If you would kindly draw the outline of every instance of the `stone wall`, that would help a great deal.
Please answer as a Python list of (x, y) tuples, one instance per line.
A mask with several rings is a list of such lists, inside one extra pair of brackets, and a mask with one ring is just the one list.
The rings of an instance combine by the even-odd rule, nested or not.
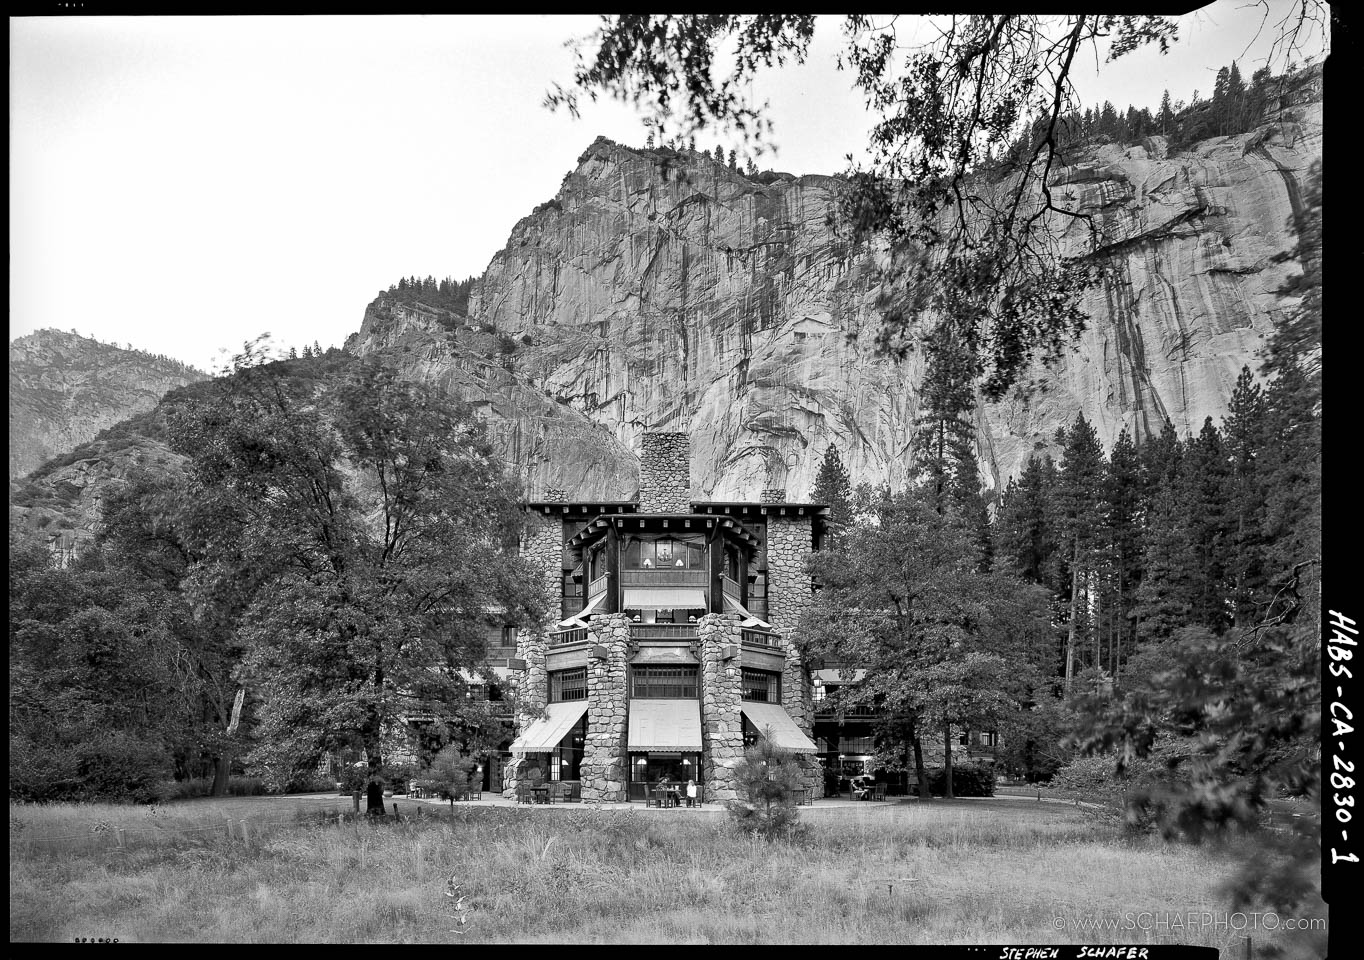
[(645, 432), (641, 438), (640, 464), (639, 509), (640, 513), (686, 513), (690, 511), (691, 494), (690, 485), (690, 439), (687, 433)]
[(721, 658), (726, 646), (739, 647), (742, 638), (737, 614), (706, 614), (697, 624), (700, 641), (700, 666), (703, 766), (706, 799), (718, 801), (736, 799), (733, 768), (742, 759), (744, 751), (741, 709), (741, 662), (739, 657), (726, 661)]
[(588, 643), (606, 648), (607, 657), (589, 659), (587, 729), (580, 772), (582, 799), (586, 801), (617, 801), (625, 798), (626, 772), (625, 748), (628, 700), (627, 693), (627, 652), (630, 635), (630, 619), (622, 613), (593, 615), (589, 620)]

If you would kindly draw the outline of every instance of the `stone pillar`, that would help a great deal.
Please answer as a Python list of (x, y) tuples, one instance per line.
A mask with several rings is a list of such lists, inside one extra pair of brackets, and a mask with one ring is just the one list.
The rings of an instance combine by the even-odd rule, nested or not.
[(691, 497), (690, 484), (690, 441), (687, 433), (645, 432), (641, 438), (640, 463), (639, 512), (673, 514), (690, 512)]
[(586, 801), (617, 801), (625, 798), (626, 773), (627, 689), (627, 652), (630, 636), (630, 619), (622, 613), (592, 615), (589, 622), (588, 645), (605, 647), (608, 655), (604, 658), (589, 658), (587, 729), (580, 772), (582, 799)]
[[(548, 690), (545, 660), (548, 640), (544, 630), (529, 630), (524, 628), (517, 632), (517, 656), (526, 662), (526, 669), (515, 676), (516, 699), (515, 730), (518, 735), (525, 731), (534, 718), (542, 715), (547, 702)], [(521, 755), (514, 755), (502, 769), (503, 796), (513, 799), (520, 777), (520, 769), (525, 758)]]
[[(813, 699), (809, 676), (795, 642), (800, 618), (813, 601), (813, 593), (805, 565), (813, 544), (812, 516), (782, 516), (769, 513), (767, 519), (768, 620), (782, 636), (785, 656), (782, 679), (782, 706), (807, 736), (812, 736), (814, 717)], [(797, 759), (813, 796), (823, 796), (823, 778), (818, 759), (801, 754)]]
[(532, 511), (527, 515), (527, 528), (521, 543), (520, 554), (543, 569), (545, 588), (552, 607), (554, 621), (559, 619), (558, 613), (562, 592), (563, 553), (564, 547), (564, 524), (561, 516), (556, 514), (547, 515)]
[(722, 659), (726, 646), (740, 650), (741, 634), (738, 615), (734, 614), (706, 614), (698, 623), (700, 671), (704, 787), (707, 800), (731, 800), (737, 797), (733, 768), (742, 759), (744, 751), (741, 706), (741, 656), (726, 661)]

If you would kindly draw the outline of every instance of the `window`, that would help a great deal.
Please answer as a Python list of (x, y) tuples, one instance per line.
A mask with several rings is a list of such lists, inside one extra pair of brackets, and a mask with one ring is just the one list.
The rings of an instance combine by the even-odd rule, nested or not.
[(631, 668), (632, 684), (631, 697), (641, 699), (697, 699), (697, 666), (639, 665)]
[(744, 668), (742, 672), (742, 700), (772, 703), (780, 703), (780, 674), (766, 671)]
[(573, 669), (549, 672), (549, 702), (557, 702), (583, 700), (587, 699), (587, 667), (581, 667)]

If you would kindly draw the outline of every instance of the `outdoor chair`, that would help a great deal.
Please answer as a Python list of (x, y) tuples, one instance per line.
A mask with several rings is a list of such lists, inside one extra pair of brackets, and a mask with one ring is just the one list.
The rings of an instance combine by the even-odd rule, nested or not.
[(532, 800), (529, 784), (524, 782), (518, 782), (516, 788), (516, 803), (521, 804), (521, 803), (530, 804)]
[(883, 783), (879, 783), (872, 786), (872, 794), (870, 798), (873, 801), (885, 801), (886, 797), (887, 785)]
[(564, 794), (563, 798), (565, 802), (581, 802), (581, 784), (577, 783), (569, 783), (564, 785)]

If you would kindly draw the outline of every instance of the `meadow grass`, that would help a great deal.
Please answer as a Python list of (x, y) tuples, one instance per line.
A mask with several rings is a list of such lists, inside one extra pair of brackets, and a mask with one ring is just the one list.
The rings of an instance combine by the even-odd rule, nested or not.
[[(96, 805), (10, 806), (10, 941), (69, 941), (77, 937), (116, 937), (121, 941), (571, 943), (1190, 943), (1239, 950), (1241, 934), (1212, 928), (1077, 931), (1087, 919), (1145, 912), (1170, 915), (1227, 909), (1218, 889), (1236, 868), (1230, 852), (1166, 845), (1153, 838), (1126, 839), (1111, 822), (1069, 805), (993, 800), (803, 810), (804, 837), (772, 843), (739, 835), (722, 812), (426, 807), (422, 818), (344, 818), (350, 802), (338, 798), (227, 798), (145, 808)], [(1255, 948), (1317, 953), (1312, 934), (1284, 931), (1258, 936)]]

